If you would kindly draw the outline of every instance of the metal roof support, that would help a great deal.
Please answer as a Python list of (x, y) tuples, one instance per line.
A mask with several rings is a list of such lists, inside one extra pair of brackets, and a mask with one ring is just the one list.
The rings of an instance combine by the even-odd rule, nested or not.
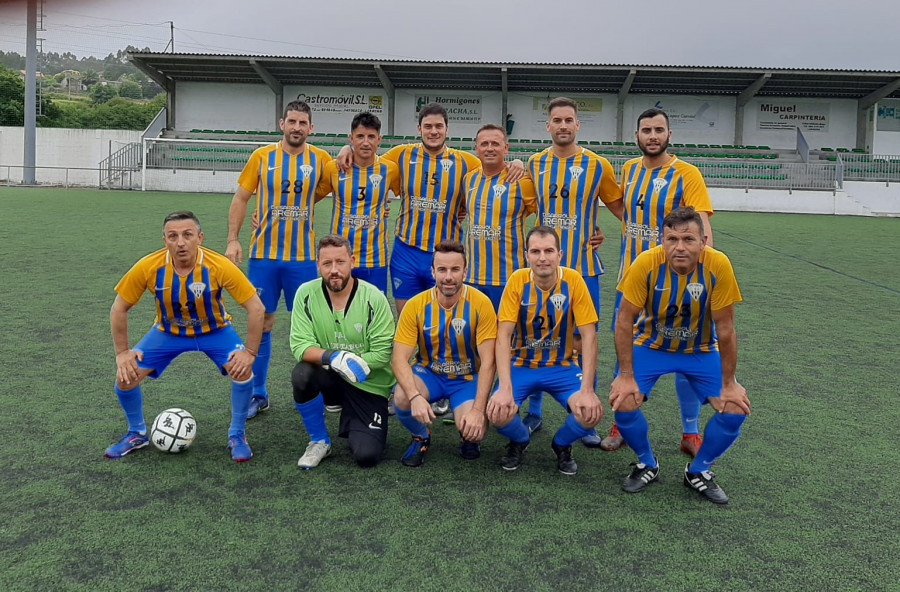
[(128, 59), (131, 63), (144, 73), (155, 82), (167, 93), (166, 102), (166, 129), (171, 130), (176, 130), (176, 108), (175, 104), (176, 86), (176, 82), (163, 74), (155, 68), (146, 64), (141, 60), (136, 60), (129, 54)]
[(631, 69), (617, 95), (617, 113), (616, 134), (615, 141), (623, 142), (624, 128), (624, 105), (636, 75), (636, 69)]
[(509, 117), (508, 108), (508, 68), (504, 66), (500, 68), (501, 82), (501, 120), (500, 124), (504, 129), (508, 129), (507, 122)]
[(248, 63), (273, 92), (275, 96), (275, 121), (274, 130), (279, 130), (279, 123), (283, 116), (284, 104), (284, 85), (279, 81), (261, 64), (256, 59), (251, 58)]
[(867, 116), (869, 109), (882, 99), (888, 96), (900, 88), (900, 78), (898, 78), (866, 96), (859, 99), (857, 109), (856, 144), (856, 148), (866, 148), (866, 143), (868, 120)]
[(387, 112), (387, 135), (394, 135), (395, 121), (395, 88), (392, 82), (383, 69), (380, 63), (375, 63), (374, 66), (375, 71), (388, 97)]
[(736, 100), (735, 111), (734, 136), (734, 145), (743, 145), (744, 112), (746, 104), (755, 96), (771, 77), (771, 72), (764, 72), (757, 80), (752, 83), (739, 94)]

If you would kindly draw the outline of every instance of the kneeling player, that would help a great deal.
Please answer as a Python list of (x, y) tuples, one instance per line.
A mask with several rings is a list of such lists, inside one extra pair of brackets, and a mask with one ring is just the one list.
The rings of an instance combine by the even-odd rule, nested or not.
[(729, 498), (714, 479), (710, 467), (737, 439), (751, 407), (746, 391), (735, 379), (737, 344), (734, 326), (734, 304), (742, 300), (730, 261), (723, 253), (707, 247), (701, 217), (690, 207), (673, 210), (664, 220), (662, 244), (639, 255), (623, 277), (618, 288), (623, 296), (616, 321), (615, 338), (620, 371), (611, 388), (610, 401), (620, 431), (626, 442), (638, 454), (638, 461), (622, 486), (625, 491), (635, 494), (659, 479), (659, 467), (650, 444), (647, 421), (640, 409), (660, 376), (676, 372), (684, 375), (703, 402), (709, 402), (717, 412), (707, 424), (702, 444), (694, 460), (685, 467), (684, 485), (715, 503), (726, 504)]
[(352, 276), (353, 263), (352, 248), (347, 238), (331, 234), (319, 240), (316, 260), (321, 278), (302, 284), (295, 294), (291, 320), (290, 347), (298, 362), (291, 374), (294, 400), (311, 440), (297, 466), (311, 470), (332, 452), (331, 441), (325, 422), (325, 404), (342, 406), (338, 436), (347, 438), (352, 458), (361, 467), (373, 467), (382, 459), (387, 437), (387, 399), (395, 381), (389, 365), (395, 324), (386, 296), (376, 286)]
[[(518, 408), (531, 393), (545, 391), (570, 412), (564, 424), (553, 437), (552, 448), (557, 457), (557, 469), (569, 476), (577, 472), (577, 465), (572, 458), (572, 444), (591, 432), (603, 417), (602, 406), (593, 389), (597, 357), (596, 323), (598, 319), (594, 303), (584, 280), (578, 272), (560, 265), (562, 254), (558, 235), (554, 229), (539, 225), (526, 235), (526, 255), (530, 268), (517, 270), (511, 275), (501, 300), (496, 348), (496, 355), (499, 384), (488, 405), (488, 417), (502, 435), (510, 439), (506, 456), (501, 459), (502, 469), (514, 470), (521, 466), (530, 438), (529, 430), (518, 414)], [(581, 335), (583, 365), (579, 368), (574, 348), (576, 326)]]
[[(117, 376), (115, 390), (128, 422), (128, 433), (117, 443), (110, 446), (105, 453), (106, 458), (118, 459), (149, 444), (143, 410), (142, 381), (149, 376), (157, 379), (175, 358), (184, 352), (203, 351), (232, 381), (232, 420), (228, 432), (228, 446), (235, 462), (249, 461), (253, 456), (244, 432), (252, 390), (252, 368), (262, 335), (264, 308), (253, 285), (233, 263), (225, 257), (201, 246), (204, 238), (198, 219), (192, 212), (180, 211), (168, 215), (164, 222), (164, 248), (143, 258), (123, 277), (115, 288), (117, 294), (110, 316), (116, 354)], [(134, 348), (128, 346), (128, 314), (146, 290), (155, 294), (157, 309), (156, 323)], [(248, 311), (248, 347), (244, 346), (224, 308), (223, 288)]]
[[(483, 293), (463, 283), (467, 272), (465, 250), (459, 242), (445, 241), (436, 245), (431, 269), (437, 286), (413, 296), (402, 309), (394, 342), (392, 365), (398, 384), (394, 394), (394, 405), (398, 419), (413, 434), (413, 441), (401, 460), (404, 465), (412, 467), (422, 466), (432, 437), (429, 428), (435, 415), (429, 402), (448, 398), (461, 437), (460, 454), (467, 461), (480, 457), (480, 443), (486, 432), (485, 410), (494, 374), (494, 352), (497, 329), (496, 316), (490, 301)], [(415, 361), (410, 366), (410, 358), (416, 353)]]

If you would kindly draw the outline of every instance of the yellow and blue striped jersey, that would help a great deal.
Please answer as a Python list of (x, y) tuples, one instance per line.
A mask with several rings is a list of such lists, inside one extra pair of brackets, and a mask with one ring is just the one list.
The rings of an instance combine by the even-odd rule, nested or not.
[(388, 265), (388, 232), (385, 211), (391, 192), (399, 196), (400, 186), (399, 168), (394, 163), (377, 157), (375, 163), (364, 169), (354, 164), (346, 174), (340, 171), (336, 161), (328, 162), (316, 193), (321, 197), (333, 193), (334, 198), (331, 229), (332, 234), (344, 236), (350, 241), (356, 262), (356, 267), (365, 268), (382, 267)]
[(680, 275), (667, 265), (664, 247), (660, 245), (640, 254), (628, 269), (617, 288), (629, 302), (642, 309), (634, 325), (634, 344), (668, 352), (691, 353), (716, 351), (718, 347), (712, 313), (743, 300), (729, 259), (725, 254), (707, 246), (701, 253), (697, 268), (687, 275)]
[(398, 164), (402, 180), (401, 191), (402, 204), (397, 222), (396, 235), (403, 243), (431, 253), (437, 243), (446, 240), (462, 241), (462, 230), (457, 215), (464, 197), (463, 180), (468, 171), (480, 168), (480, 162), (473, 154), (447, 147), (440, 155), (432, 156), (421, 143), (394, 146), (381, 157)]
[(676, 208), (691, 206), (698, 212), (707, 212), (710, 217), (714, 214), (709, 193), (699, 168), (674, 157), (668, 163), (660, 167), (649, 169), (644, 166), (642, 157), (627, 161), (622, 169), (621, 186), (624, 198), (624, 215), (622, 225), (622, 241), (619, 274), (618, 279), (624, 278), (624, 273), (639, 254), (660, 244), (664, 217)]
[(327, 152), (308, 144), (301, 154), (294, 156), (284, 151), (279, 143), (262, 147), (252, 153), (238, 180), (239, 186), (257, 195), (257, 211), (260, 225), (252, 234), (249, 258), (283, 261), (310, 261), (315, 259), (315, 247), (314, 210), (317, 185), (324, 172), (324, 166), (333, 159)]
[(438, 374), (472, 381), (479, 369), (481, 361), (476, 347), (488, 339), (495, 339), (497, 335), (497, 318), (490, 300), (484, 293), (464, 284), (459, 301), (452, 309), (444, 309), (438, 302), (437, 288), (432, 288), (418, 294), (408, 301), (401, 312), (394, 340), (399, 343), (418, 348), (415, 361)]
[(510, 322), (515, 324), (512, 340), (512, 365), (533, 368), (556, 366), (568, 366), (575, 363), (574, 344), (576, 327), (599, 322), (596, 309), (582, 275), (570, 268), (560, 266), (557, 283), (550, 291), (544, 291), (534, 283), (531, 269), (519, 269), (512, 274), (502, 296), (498, 317), (499, 322)]
[(534, 186), (530, 179), (525, 178), (515, 183), (506, 182), (507, 172), (504, 168), (498, 175), (488, 176), (480, 170), (469, 172), (465, 179), (467, 228), (466, 237), (466, 248), (469, 260), (467, 283), (494, 286), (503, 286), (513, 271), (527, 266), (525, 255), (525, 219), (537, 212), (537, 200)]
[(529, 159), (526, 171), (534, 183), (538, 198), (538, 210), (541, 224), (555, 229), (560, 235), (563, 256), (562, 265), (577, 270), (587, 277), (602, 275), (603, 267), (597, 252), (590, 247), (589, 240), (599, 222), (599, 201), (609, 204), (621, 198), (621, 192), (616, 180), (614, 170), (608, 160), (583, 147), (574, 155), (565, 159), (555, 156), (551, 146)]
[(154, 294), (157, 312), (156, 321), (159, 331), (178, 336), (196, 336), (209, 333), (230, 325), (231, 317), (225, 310), (223, 299), (223, 288), (242, 306), (256, 294), (256, 289), (236, 265), (223, 255), (201, 247), (194, 270), (185, 276), (177, 275), (169, 253), (165, 248), (143, 257), (124, 275), (115, 288), (119, 296), (132, 305), (137, 304), (146, 290)]

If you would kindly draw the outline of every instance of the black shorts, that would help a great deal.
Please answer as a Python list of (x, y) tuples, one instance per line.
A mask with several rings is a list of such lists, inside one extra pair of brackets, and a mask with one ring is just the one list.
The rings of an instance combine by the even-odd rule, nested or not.
[(326, 405), (341, 405), (342, 409), (338, 436), (348, 438), (351, 432), (363, 433), (375, 438), (384, 446), (387, 438), (388, 398), (370, 393), (361, 389), (341, 378), (335, 371), (317, 367), (314, 373), (314, 387), (323, 394), (323, 399)]

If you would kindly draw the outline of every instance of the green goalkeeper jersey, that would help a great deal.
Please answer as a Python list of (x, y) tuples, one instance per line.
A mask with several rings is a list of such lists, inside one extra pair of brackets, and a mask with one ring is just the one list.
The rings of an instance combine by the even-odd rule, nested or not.
[(366, 381), (353, 384), (363, 391), (387, 397), (396, 381), (390, 366), (395, 325), (388, 301), (385, 295), (373, 285), (357, 279), (355, 287), (345, 310), (339, 312), (332, 309), (323, 280), (319, 278), (302, 284), (295, 295), (291, 320), (290, 345), (294, 357), (299, 361), (309, 347), (347, 351), (359, 355), (369, 365), (370, 373)]

